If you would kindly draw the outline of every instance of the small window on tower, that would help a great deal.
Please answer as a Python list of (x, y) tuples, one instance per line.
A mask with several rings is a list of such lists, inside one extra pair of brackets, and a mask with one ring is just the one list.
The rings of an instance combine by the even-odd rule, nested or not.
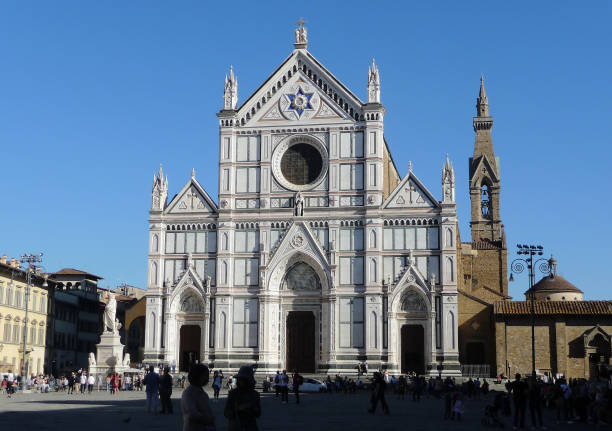
[(490, 193), (489, 186), (485, 184), (481, 189), (481, 214), (483, 218), (488, 219), (492, 219), (491, 212), (490, 197)]

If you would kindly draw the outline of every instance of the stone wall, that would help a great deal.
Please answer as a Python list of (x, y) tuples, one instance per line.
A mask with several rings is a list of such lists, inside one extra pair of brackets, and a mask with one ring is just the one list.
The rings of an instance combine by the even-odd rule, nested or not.
[[(498, 358), (496, 354), (495, 329), (493, 314), (493, 302), (507, 298), (507, 264), (507, 249), (475, 249), (471, 243), (459, 243), (458, 252), (460, 264), (458, 271), (458, 293), (459, 321), (458, 321), (460, 360), (462, 364), (476, 363), (489, 365), (493, 373), (498, 367)], [(479, 343), (483, 345), (484, 357), (481, 362), (474, 352), (472, 343)]]
[[(612, 316), (556, 316), (536, 316), (535, 327), (535, 337), (536, 369), (538, 373), (562, 374), (567, 377), (580, 378), (589, 378), (589, 359), (584, 350), (584, 334), (598, 325), (608, 334), (612, 333)], [(527, 374), (531, 373), (531, 320), (529, 316), (509, 316), (495, 315), (495, 337), (497, 352), (497, 374), (504, 374), (510, 377), (516, 373)]]

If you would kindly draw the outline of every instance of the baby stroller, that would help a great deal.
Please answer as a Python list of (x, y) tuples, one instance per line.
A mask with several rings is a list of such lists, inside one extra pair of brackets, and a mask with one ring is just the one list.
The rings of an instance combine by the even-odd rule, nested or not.
[(500, 421), (498, 417), (497, 410), (494, 406), (489, 405), (485, 407), (484, 414), (483, 418), (481, 420), (481, 424), (485, 427), (495, 427), (504, 428), (504, 424)]

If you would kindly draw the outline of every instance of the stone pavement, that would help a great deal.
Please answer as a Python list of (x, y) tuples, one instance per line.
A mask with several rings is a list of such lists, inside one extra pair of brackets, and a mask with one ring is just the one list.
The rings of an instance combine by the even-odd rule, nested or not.
[[(321, 429), (332, 431), (353, 430), (376, 431), (452, 429), (458, 431), (472, 431), (483, 428), (481, 424), (482, 413), (486, 404), (492, 402), (492, 398), (467, 401), (465, 415), (461, 422), (444, 421), (442, 417), (443, 411), (443, 401), (432, 398), (423, 400), (419, 403), (412, 402), (408, 395), (404, 401), (388, 394), (387, 399), (392, 415), (384, 416), (379, 409), (374, 416), (367, 413), (369, 393), (353, 394), (301, 394), (301, 404), (296, 405), (292, 394), (288, 405), (283, 404), (271, 394), (262, 394), (262, 416), (259, 422), (260, 430), (310, 430)], [(95, 392), (91, 395), (57, 393), (39, 394), (16, 394), (9, 400), (4, 393), (0, 395), (0, 421), (3, 429), (30, 431), (54, 430), (69, 431), (182, 430), (182, 420), (179, 406), (180, 391), (176, 390), (173, 396), (175, 415), (155, 415), (145, 413), (145, 392), (122, 392), (115, 396), (102, 392)], [(580, 424), (566, 425), (554, 425), (553, 411), (545, 411), (545, 421), (549, 430), (611, 429), (611, 427)], [(227, 420), (222, 416), (226, 392), (222, 391), (222, 400), (211, 404), (217, 419), (217, 430), (227, 430)], [(508, 418), (503, 418), (507, 429), (513, 425)]]

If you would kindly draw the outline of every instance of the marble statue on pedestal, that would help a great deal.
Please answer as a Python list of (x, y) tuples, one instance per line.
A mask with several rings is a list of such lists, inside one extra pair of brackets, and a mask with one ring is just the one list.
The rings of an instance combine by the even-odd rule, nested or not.
[(110, 332), (114, 333), (118, 332), (116, 316), (116, 311), (117, 303), (114, 294), (109, 292), (108, 297), (108, 301), (105, 307), (104, 314), (104, 332)]

